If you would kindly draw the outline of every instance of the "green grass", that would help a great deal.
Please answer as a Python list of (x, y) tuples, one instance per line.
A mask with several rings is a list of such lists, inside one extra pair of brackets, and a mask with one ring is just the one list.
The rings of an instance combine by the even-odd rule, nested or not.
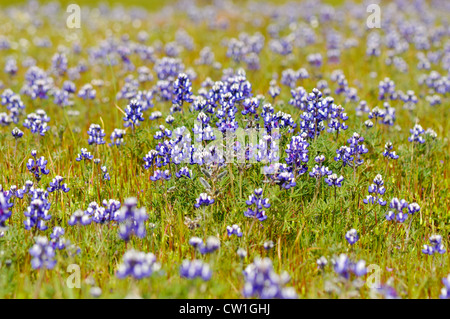
[[(438, 298), (442, 286), (441, 279), (450, 273), (449, 254), (430, 257), (420, 251), (432, 234), (441, 234), (447, 247), (450, 228), (449, 123), (448, 96), (443, 97), (441, 105), (430, 107), (424, 97), (429, 91), (416, 80), (424, 71), (418, 70), (414, 47), (401, 55), (410, 67), (406, 75), (383, 63), (388, 54), (384, 47), (379, 58), (368, 58), (365, 54), (366, 32), (357, 47), (342, 51), (341, 62), (336, 65), (324, 64), (318, 71), (307, 65), (308, 53), (326, 52), (323, 36), (317, 31), (318, 43), (302, 48), (294, 48), (292, 60), (275, 54), (268, 49), (269, 36), (266, 30), (270, 18), (262, 16), (262, 27), (257, 27), (237, 15), (221, 12), (221, 17), (229, 17), (230, 27), (226, 30), (209, 30), (205, 23), (194, 25), (181, 11), (168, 18), (157, 13), (162, 3), (155, 1), (145, 7), (156, 11), (135, 27), (127, 21), (113, 22), (100, 15), (94, 22), (99, 24), (97, 30), (91, 31), (82, 15), (81, 30), (71, 30), (65, 27), (65, 13), (48, 20), (39, 29), (27, 28), (30, 17), (19, 17), (0, 10), (4, 34), (15, 44), (22, 38), (30, 42), (28, 49), (14, 48), (0, 52), (0, 65), (4, 65), (7, 57), (12, 56), (18, 61), (19, 73), (12, 78), (1, 72), (0, 79), (6, 87), (18, 93), (23, 85), (26, 69), (20, 65), (25, 57), (32, 56), (40, 68), (49, 69), (52, 56), (60, 44), (70, 48), (73, 39), (78, 38), (83, 48), (81, 55), (67, 54), (70, 68), (82, 60), (88, 61), (87, 48), (99, 45), (110, 29), (116, 38), (125, 32), (136, 42), (138, 30), (146, 30), (150, 36), (149, 44), (157, 40), (167, 43), (174, 40), (176, 31), (183, 27), (194, 39), (196, 49), (191, 52), (183, 50), (179, 56), (187, 68), (193, 67), (199, 77), (192, 83), (195, 94), (206, 76), (218, 81), (222, 74), (211, 67), (193, 65), (202, 47), (209, 45), (223, 67), (242, 67), (225, 56), (226, 48), (220, 42), (244, 31), (252, 34), (259, 30), (267, 37), (261, 56), (261, 70), (246, 72), (255, 96), (262, 93), (272, 103), (267, 93), (273, 73), (281, 74), (284, 69), (306, 67), (312, 76), (298, 83), (310, 93), (321, 76), (329, 82), (335, 102), (347, 109), (349, 129), (337, 138), (324, 132), (309, 146), (309, 171), (313, 167), (315, 154), (325, 154), (328, 168), (346, 178), (336, 197), (322, 179), (315, 201), (316, 183), (307, 173), (297, 178), (297, 186), (287, 191), (264, 181), (260, 163), (242, 171), (234, 163), (222, 168), (228, 173), (221, 179), (210, 183), (214, 191), (215, 203), (207, 208), (207, 234), (221, 238), (221, 248), (215, 254), (198, 257), (210, 263), (214, 275), (209, 282), (180, 278), (179, 269), (182, 260), (194, 258), (194, 251), (187, 241), (194, 235), (205, 239), (203, 227), (191, 230), (184, 223), (185, 216), (192, 218), (202, 213), (194, 208), (195, 199), (205, 190), (198, 178), (207, 178), (198, 166), (192, 166), (194, 179), (173, 179), (165, 183), (149, 181), (150, 171), (143, 168), (143, 158), (158, 142), (152, 137), (169, 113), (171, 102), (155, 102), (155, 107), (144, 114), (146, 119), (133, 135), (128, 129), (124, 147), (114, 148), (104, 145), (97, 149), (87, 144), (87, 131), (91, 123), (101, 124), (108, 138), (114, 128), (123, 128), (122, 114), (115, 104), (123, 110), (128, 102), (114, 98), (125, 82), (125, 76), (136, 72), (124, 72), (120, 66), (89, 65), (89, 70), (75, 81), (77, 89), (94, 79), (104, 79), (105, 86), (97, 88), (97, 99), (87, 102), (75, 96), (73, 107), (62, 109), (51, 100), (33, 100), (21, 93), (27, 113), (43, 108), (50, 118), (51, 130), (43, 137), (36, 137), (18, 123), (25, 135), (18, 143), (15, 157), (15, 142), (10, 133), (14, 125), (0, 128), (0, 183), (7, 190), (12, 184), (21, 187), (33, 177), (25, 165), (33, 149), (48, 160), (49, 173), (37, 184), (44, 189), (56, 174), (63, 176), (71, 190), (63, 195), (50, 194), (52, 220), (48, 221), (49, 230), (37, 233), (49, 237), (53, 226), (64, 226), (66, 239), (80, 247), (80, 254), (73, 256), (57, 251), (57, 266), (51, 271), (40, 272), (32, 269), (29, 251), (34, 242), (34, 233), (23, 228), (27, 200), (16, 199), (8, 230), (0, 240), (0, 298), (90, 298), (88, 277), (102, 289), (102, 298), (123, 298), (136, 286), (143, 298), (240, 298), (243, 287), (243, 268), (259, 256), (271, 258), (277, 272), (287, 271), (292, 278), (290, 283), (302, 298), (372, 297), (367, 285), (355, 290), (339, 282), (341, 293), (326, 293), (326, 283), (337, 278), (330, 264), (332, 257), (344, 253), (354, 260), (364, 259), (367, 265), (374, 264), (380, 267), (382, 284), (392, 278), (392, 284), (402, 298)], [(342, 68), (350, 87), (358, 87), (358, 96), (371, 107), (383, 105), (378, 99), (378, 82), (388, 76), (394, 81), (398, 90), (413, 90), (420, 99), (414, 111), (403, 110), (401, 101), (391, 102), (398, 112), (394, 127), (378, 125), (370, 129), (364, 127), (362, 118), (355, 116), (356, 102), (346, 102), (343, 96), (334, 94), (336, 84), (329, 80), (331, 71)], [(136, 197), (149, 215), (146, 238), (134, 238), (127, 244), (119, 238), (117, 225), (68, 226), (67, 221), (76, 209), (85, 210), (90, 202), (111, 198), (122, 202), (129, 197)], [(422, 210), (413, 217), (408, 236), (410, 218), (401, 225), (384, 220), (387, 209), (363, 204), (369, 186), (377, 173), (383, 176), (387, 190), (383, 198), (389, 202), (394, 197), (419, 204)], [(115, 272), (126, 250), (131, 248), (154, 253), (163, 267), (160, 272), (138, 282), (116, 279)], [(354, 176), (352, 168), (333, 160), (337, 148), (344, 145), (353, 132), (361, 133), (369, 150)], [(244, 217), (246, 199), (258, 187), (262, 187), (272, 206), (265, 210), (269, 218), (261, 226)], [(435, 130), (439, 138), (413, 148), (407, 139), (417, 118), (423, 127)], [(101, 165), (106, 165), (112, 181), (102, 181), (98, 166), (76, 162), (75, 158), (84, 146), (101, 160)], [(276, 110), (289, 113), (298, 122), (302, 111), (289, 105), (290, 89), (281, 85), (282, 93), (273, 104)], [(66, 268), (71, 264), (79, 264), (81, 272), (81, 289), (70, 289), (66, 283), (70, 273)], [(191, 129), (197, 115), (184, 106), (183, 114), (178, 113), (172, 128), (184, 125)], [(388, 163), (382, 155), (386, 141), (391, 141), (400, 159)], [(350, 228), (356, 228), (361, 239), (351, 248), (343, 237)], [(35, 37), (47, 37), (54, 43), (52, 48), (38, 48), (31, 44)], [(241, 238), (227, 236), (226, 227), (238, 223), (245, 235)], [(330, 261), (323, 274), (317, 269), (316, 260), (323, 255)], [(336, 28), (349, 38), (352, 34), (349, 26), (333, 23), (330, 27)], [(146, 65), (153, 71), (153, 65), (132, 54), (131, 59), (136, 67)], [(150, 112), (160, 110), (164, 116), (158, 121), (148, 121)], [(237, 248), (245, 248), (249, 256), (241, 263), (236, 253)], [(284, 150), (291, 135), (283, 131), (279, 150)], [(262, 246), (269, 239), (275, 243), (274, 249), (266, 252)], [(79, 117), (68, 117), (68, 109), (79, 110)], [(60, 87), (67, 76), (55, 78), (55, 84)], [(150, 89), (154, 82), (141, 85), (140, 89)], [(440, 65), (433, 65), (433, 69), (445, 74)], [(148, 1), (133, 1), (137, 6)], [(373, 71), (377, 73), (374, 79), (368, 75)], [(76, 1), (82, 5), (90, 1)]]

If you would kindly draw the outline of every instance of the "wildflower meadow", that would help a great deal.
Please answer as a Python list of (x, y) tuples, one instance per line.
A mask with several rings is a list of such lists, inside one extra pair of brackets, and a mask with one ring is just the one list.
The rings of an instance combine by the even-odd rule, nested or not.
[(203, 0), (107, 2), (87, 1), (0, 1), (0, 299), (126, 298), (171, 299), (450, 299), (450, 261), (448, 250), (450, 227), (450, 23), (450, 2), (444, 0), (344, 1), (271, 1)]

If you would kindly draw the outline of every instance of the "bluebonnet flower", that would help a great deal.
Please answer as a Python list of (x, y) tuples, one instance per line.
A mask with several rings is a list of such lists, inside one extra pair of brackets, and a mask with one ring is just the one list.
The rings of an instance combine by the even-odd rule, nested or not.
[(244, 212), (244, 216), (257, 219), (260, 221), (263, 221), (267, 219), (267, 216), (265, 212), (264, 208), (268, 208), (271, 206), (268, 198), (263, 198), (262, 193), (263, 192), (262, 188), (260, 188), (255, 190), (253, 194), (249, 196), (249, 198), (246, 202), (247, 206), (251, 206)]
[(54, 102), (57, 105), (64, 107), (73, 105), (73, 101), (69, 100), (70, 95), (69, 94), (67, 91), (58, 89), (53, 92)]
[(408, 207), (408, 212), (410, 215), (414, 215), (415, 213), (419, 212), (421, 208), (420, 207), (417, 203), (414, 202), (414, 203), (409, 204)]
[(178, 75), (180, 73), (184, 71), (184, 66), (180, 59), (176, 58), (166, 57), (161, 57), (163, 58), (159, 59), (155, 62), (154, 69), (158, 77), (158, 79), (162, 80), (166, 80), (173, 81)]
[(140, 126), (140, 122), (144, 121), (144, 117), (143, 116), (141, 103), (136, 99), (132, 99), (129, 103), (125, 109), (125, 113), (126, 113), (125, 117), (123, 119), (125, 123), (124, 124), (125, 127), (130, 127), (134, 130), (136, 126)]
[(368, 191), (370, 195), (369, 195), (362, 201), (366, 204), (378, 204), (381, 206), (385, 206), (387, 202), (383, 200), (382, 196), (385, 192), (386, 190), (384, 186), (383, 187), (384, 182), (382, 177), (379, 173), (374, 179), (372, 184), (369, 186)]
[(395, 90), (395, 83), (391, 80), (389, 78), (385, 78), (384, 81), (380, 81), (379, 86), (379, 94), (378, 96), (379, 100), (383, 100), (388, 99), (393, 100), (397, 99), (397, 94)]
[(187, 178), (191, 179), (192, 177), (192, 171), (187, 168), (189, 167), (184, 167), (182, 168), (175, 174), (177, 178), (182, 178), (180, 177), (185, 176)]
[(336, 132), (337, 137), (342, 130), (346, 130), (349, 126), (345, 124), (345, 122), (348, 118), (347, 113), (346, 115), (345, 110), (341, 105), (337, 105), (333, 103), (330, 108), (329, 113), (330, 118), (328, 123), (328, 127), (329, 127), (327, 131), (331, 133)]
[(156, 271), (160, 270), (160, 265), (156, 261), (156, 256), (152, 253), (147, 253), (141, 252), (134, 250), (129, 250), (124, 254), (122, 264), (119, 265), (116, 275), (120, 280), (129, 276), (135, 279), (139, 280), (150, 276)]
[(332, 262), (333, 262), (334, 271), (339, 275), (345, 279), (349, 280), (352, 273), (357, 277), (364, 276), (367, 272), (365, 265), (365, 261), (361, 260), (355, 263), (349, 259), (347, 255), (341, 254), (338, 258), (333, 258)]
[(12, 135), (16, 140), (21, 138), (22, 137), (24, 133), (19, 129), (16, 126), (12, 131), (11, 133)]
[(196, 200), (196, 204), (194, 204), (195, 209), (196, 208), (198, 208), (201, 206), (208, 206), (214, 203), (215, 201), (213, 198), (206, 193), (201, 193), (199, 197)]
[(385, 110), (381, 109), (377, 106), (376, 106), (369, 112), (368, 117), (370, 119), (374, 119), (375, 124), (376, 124), (381, 120), (385, 118), (386, 114)]
[(109, 146), (121, 146), (124, 142), (124, 137), (126, 133), (126, 131), (121, 129), (114, 129), (114, 131), (112, 132), (110, 137), (111, 143), (109, 143)]
[(446, 276), (448, 277), (442, 279), (442, 284), (443, 282), (444, 286), (441, 290), (440, 297), (439, 295), (440, 299), (450, 299), (450, 275)]
[(37, 156), (37, 152), (34, 150), (30, 154), (34, 157), (30, 159), (29, 159), (26, 165), (28, 170), (34, 175), (36, 180), (40, 182), (42, 175), (46, 175), (49, 174), (49, 169), (46, 168), (47, 162), (43, 156), (41, 156), (38, 160)]
[(424, 245), (422, 251), (425, 254), (432, 255), (436, 253), (443, 254), (446, 252), (446, 248), (445, 250), (443, 243), (442, 245), (442, 236), (438, 235), (431, 235), (429, 239), (431, 245)]
[(129, 241), (132, 235), (142, 238), (146, 236), (146, 230), (144, 222), (149, 218), (144, 208), (137, 208), (137, 202), (136, 198), (127, 198), (124, 203), (119, 212), (118, 221), (120, 222), (119, 235), (124, 241)]
[(11, 217), (12, 213), (11, 208), (14, 204), (13, 203), (9, 201), (9, 197), (5, 196), (4, 192), (2, 191), (1, 190), (1, 185), (0, 187), (0, 228), (4, 229), (6, 227), (5, 224), (7, 220)]
[(92, 221), (91, 217), (81, 210), (76, 210), (70, 218), (68, 222), (68, 225), (72, 226), (79, 225), (77, 224), (81, 225), (86, 226), (84, 225), (89, 225)]
[(236, 235), (238, 237), (242, 237), (243, 235), (243, 234), (239, 226), (235, 224), (231, 226), (227, 226), (227, 232), (228, 236)]
[(394, 219), (401, 223), (405, 221), (407, 219), (408, 215), (408, 214), (403, 212), (404, 209), (408, 207), (408, 204), (404, 199), (400, 200), (397, 198), (393, 198), (391, 201), (389, 207), (394, 210), (392, 210), (387, 213), (386, 218), (389, 221), (394, 220)]
[(111, 179), (106, 166), (101, 166), (102, 178), (105, 180), (109, 181)]
[(112, 199), (108, 199), (110, 200), (103, 200), (102, 204), (105, 209), (104, 214), (108, 220), (113, 221), (117, 221), (119, 218), (119, 214), (121, 206), (121, 204), (119, 201)]
[(342, 161), (344, 166), (348, 165), (355, 168), (360, 165), (365, 161), (361, 157), (361, 155), (367, 153), (368, 151), (364, 144), (359, 144), (364, 141), (364, 138), (357, 133), (353, 133), (352, 137), (347, 141), (350, 146), (342, 146), (336, 151), (337, 155), (334, 159), (336, 161)]
[(309, 159), (308, 155), (308, 151), (309, 143), (305, 139), (305, 135), (303, 134), (299, 136), (293, 136), (290, 141), (290, 142), (287, 146), (286, 150), (287, 155), (286, 159), (286, 163), (291, 166), (294, 172), (299, 175), (303, 174), (308, 170), (307, 163)]
[(174, 99), (173, 97), (172, 103), (181, 106), (183, 105), (183, 102), (191, 103), (193, 102), (192, 95), (192, 85), (190, 80), (187, 74), (183, 73), (179, 73), (181, 74), (178, 74), (178, 78), (174, 81), (173, 86), (173, 93)]
[(63, 192), (67, 193), (70, 189), (68, 188), (66, 183), (63, 183), (64, 179), (64, 178), (60, 176), (56, 176), (50, 184), (50, 185), (47, 189), (48, 192), (53, 192), (59, 190), (63, 191)]
[(35, 243), (29, 251), (29, 252), (32, 257), (31, 264), (33, 269), (37, 269), (44, 268), (50, 270), (54, 268), (57, 262), (55, 259), (55, 250), (49, 242), (47, 238), (39, 236), (35, 238)]
[(163, 180), (163, 179), (168, 180), (171, 178), (171, 175), (169, 170), (155, 170), (153, 176), (150, 176), (150, 180), (154, 181)]
[(361, 100), (358, 105), (355, 109), (356, 113), (357, 116), (361, 116), (365, 113), (369, 113), (370, 111), (369, 107), (368, 106), (366, 101), (365, 100)]
[(17, 63), (15, 59), (13, 58), (8, 58), (5, 63), (4, 72), (12, 76), (16, 75), (16, 74), (18, 70)]
[(154, 136), (155, 139), (158, 140), (163, 138), (164, 137), (170, 138), (172, 135), (172, 131), (166, 128), (165, 127), (164, 125), (160, 125), (159, 127), (159, 131), (156, 132)]
[(50, 235), (50, 239), (51, 237), (50, 243), (53, 248), (54, 249), (61, 250), (65, 248), (66, 248), (67, 243), (65, 239), (62, 237), (60, 236), (63, 236), (65, 232), (63, 228), (58, 226), (55, 226), (53, 229), (52, 233)]
[(295, 177), (292, 171), (292, 168), (287, 166), (286, 164), (275, 163), (268, 166), (263, 167), (264, 173), (270, 175), (274, 182), (280, 186), (280, 188), (289, 189), (296, 186)]
[(96, 91), (91, 84), (84, 84), (86, 85), (82, 86), (78, 92), (78, 97), (80, 97), (84, 99), (84, 100), (89, 99), (93, 100), (96, 96)]
[(183, 261), (180, 268), (180, 275), (182, 278), (193, 279), (198, 278), (198, 277), (205, 281), (211, 280), (210, 279), (212, 275), (212, 272), (210, 267), (209, 264), (204, 263), (200, 260), (196, 260), (189, 261), (191, 260), (183, 260)]
[(190, 238), (189, 243), (192, 246), (196, 249), (200, 249), (204, 244), (202, 239), (198, 237), (194, 236)]
[(411, 135), (408, 139), (409, 142), (419, 143), (421, 144), (425, 143), (425, 140), (423, 136), (422, 136), (425, 132), (421, 125), (417, 124), (415, 124), (415, 126), (411, 129), (410, 130)]
[(90, 145), (94, 144), (99, 145), (105, 144), (106, 143), (104, 139), (106, 135), (100, 125), (96, 124), (91, 124), (87, 132), (89, 136), (88, 140), (88, 144)]
[(383, 153), (382, 153), (384, 157), (392, 159), (398, 159), (399, 156), (397, 155), (395, 151), (391, 151), (393, 150), (393, 145), (390, 141), (385, 144), (385, 149)]
[(307, 60), (310, 65), (316, 67), (320, 67), (322, 64), (322, 55), (319, 53), (312, 53), (307, 56)]
[(274, 99), (278, 96), (280, 95), (281, 91), (280, 87), (277, 85), (276, 80), (271, 80), (269, 90), (268, 92), (270, 96)]
[(359, 237), (357, 233), (356, 229), (352, 229), (346, 233), (345, 238), (349, 243), (351, 245), (355, 244), (359, 239)]
[(220, 247), (220, 241), (217, 237), (211, 236), (207, 238), (205, 244), (201, 244), (198, 248), (201, 254), (207, 254), (212, 253), (219, 249)]
[(42, 189), (31, 189), (30, 192), (30, 203), (26, 210), (24, 214), (26, 218), (24, 221), (25, 229), (28, 230), (32, 229), (34, 227), (42, 231), (46, 230), (48, 228), (45, 223), (52, 218), (49, 211), (51, 204), (48, 200), (48, 192)]
[(264, 242), (263, 246), (265, 250), (268, 250), (266, 251), (273, 249), (275, 245), (273, 241), (271, 240)]
[(315, 161), (320, 164), (318, 165), (316, 164), (315, 166), (309, 174), (312, 177), (319, 179), (324, 176), (327, 176), (332, 174), (332, 171), (329, 170), (328, 167), (322, 166), (322, 162), (323, 163), (325, 159), (324, 155), (320, 155), (315, 157)]
[(244, 259), (247, 255), (247, 251), (244, 249), (243, 248), (239, 248), (236, 253), (237, 253), (238, 256), (242, 259)]
[(300, 116), (302, 120), (301, 119), (300, 125), (301, 129), (308, 134), (309, 138), (313, 139), (320, 134), (321, 131), (325, 129), (324, 121), (328, 119), (330, 108), (335, 100), (329, 96), (324, 98), (322, 92), (315, 88), (307, 95), (302, 104), (302, 110), (305, 112)]
[(27, 115), (27, 117), (24, 121), (23, 126), (27, 128), (34, 134), (38, 133), (42, 136), (46, 135), (45, 134), (50, 128), (47, 124), (50, 120), (50, 119), (43, 110), (38, 110), (34, 113), (31, 113)]
[(290, 276), (285, 272), (280, 275), (274, 272), (272, 261), (268, 258), (261, 259), (259, 258), (255, 258), (252, 264), (248, 265), (243, 272), (245, 281), (243, 292), (243, 296), (247, 298), (251, 297), (255, 297), (263, 299), (270, 299), (274, 298), (281, 299), (296, 299), (297, 295), (294, 289), (290, 287), (285, 287), (290, 280)]
[(12, 121), (11, 117), (7, 114), (3, 112), (4, 113), (0, 113), (0, 125), (3, 126), (8, 126)]
[(342, 186), (342, 182), (344, 179), (342, 175), (339, 178), (337, 174), (332, 174), (330, 175), (324, 179), (325, 181), (329, 186), (340, 187)]
[(416, 96), (415, 95), (414, 91), (410, 90), (408, 90), (405, 94), (401, 92), (399, 92), (400, 99), (405, 103), (403, 106), (404, 109), (409, 110), (413, 110), (418, 102), (418, 100)]
[(76, 91), (76, 87), (74, 83), (72, 81), (66, 80), (63, 84), (62, 89), (68, 93), (75, 93)]
[(65, 54), (63, 53), (55, 53), (53, 56), (51, 61), (52, 65), (51, 67), (54, 72), (58, 75), (61, 76), (65, 74), (67, 70), (67, 58)]
[(316, 262), (316, 263), (318, 267), (318, 269), (319, 269), (323, 270), (326, 265), (328, 264), (328, 260), (323, 256), (321, 256)]
[(90, 152), (88, 152), (86, 148), (82, 148), (80, 154), (77, 156), (76, 161), (87, 160), (92, 160), (93, 158), (93, 154), (92, 156)]

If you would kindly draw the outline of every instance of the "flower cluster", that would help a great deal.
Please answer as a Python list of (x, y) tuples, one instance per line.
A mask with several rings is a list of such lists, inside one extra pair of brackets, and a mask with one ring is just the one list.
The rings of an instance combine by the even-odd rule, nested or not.
[(136, 198), (127, 198), (125, 201), (118, 214), (118, 221), (120, 224), (119, 232), (119, 236), (125, 241), (129, 241), (132, 235), (142, 238), (146, 236), (146, 228), (144, 222), (149, 218), (144, 208), (137, 208), (137, 202)]
[(160, 270), (160, 265), (156, 261), (156, 257), (153, 253), (149, 253), (141, 252), (134, 250), (129, 250), (124, 254), (122, 264), (119, 265), (116, 274), (117, 277), (121, 279), (125, 278), (129, 276), (135, 279), (139, 280), (150, 276), (156, 271)]
[(209, 281), (211, 279), (212, 273), (211, 269), (209, 265), (210, 264), (205, 263), (200, 260), (194, 259), (196, 260), (189, 261), (191, 260), (183, 260), (183, 261), (180, 268), (180, 275), (182, 278), (193, 279), (198, 278), (198, 277), (205, 281)]
[(292, 287), (284, 287), (290, 280), (290, 276), (285, 272), (280, 275), (274, 272), (272, 261), (267, 257), (263, 259), (257, 258), (256, 257), (253, 263), (247, 266), (244, 271), (245, 284), (243, 290), (243, 297), (257, 297), (263, 299), (270, 299), (274, 298), (285, 299), (297, 299), (297, 294)]
[(379, 173), (374, 179), (372, 184), (369, 186), (368, 191), (370, 195), (366, 195), (368, 196), (362, 201), (366, 204), (378, 204), (381, 206), (385, 206), (387, 202), (381, 197), (385, 192), (386, 190), (384, 186), (383, 187), (384, 182), (382, 177)]
[(35, 238), (35, 243), (29, 251), (30, 255), (32, 256), (31, 263), (33, 269), (39, 269), (41, 268), (50, 269), (50, 270), (54, 268), (57, 262), (55, 259), (55, 251), (51, 244), (46, 237), (39, 236)]
[(445, 250), (443, 243), (442, 245), (442, 236), (438, 235), (433, 235), (429, 238), (430, 244), (431, 245), (424, 245), (422, 251), (425, 254), (432, 255), (436, 253), (443, 254), (446, 252), (446, 248)]
[[(248, 200), (246, 202), (247, 206), (251, 206), (244, 212), (244, 216), (257, 219), (260, 221), (263, 221), (267, 219), (267, 216), (265, 212), (264, 208), (268, 208), (271, 206), (268, 198), (263, 198), (262, 194), (264, 189), (260, 188), (259, 189), (255, 189), (254, 194), (250, 195)], [(254, 206), (254, 208), (251, 207)]]

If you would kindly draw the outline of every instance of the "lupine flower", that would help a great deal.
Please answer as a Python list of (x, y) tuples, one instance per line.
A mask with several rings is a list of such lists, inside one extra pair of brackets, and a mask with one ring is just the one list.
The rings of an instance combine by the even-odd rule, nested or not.
[(243, 248), (239, 248), (236, 253), (237, 253), (238, 256), (242, 259), (244, 259), (247, 255), (247, 251), (244, 249)]
[(352, 273), (357, 277), (364, 276), (367, 272), (365, 265), (365, 261), (361, 260), (355, 263), (348, 258), (346, 254), (341, 254), (340, 256), (332, 259), (334, 270), (335, 272), (342, 277), (348, 280)]
[(184, 167), (182, 168), (175, 174), (177, 178), (182, 178), (180, 177), (185, 176), (187, 178), (191, 179), (192, 177), (192, 171), (187, 168), (189, 167)]
[(16, 126), (12, 131), (11, 133), (12, 135), (16, 140), (21, 138), (22, 137), (24, 133), (19, 129)]
[(347, 141), (350, 146), (342, 146), (336, 151), (337, 155), (334, 159), (337, 161), (342, 161), (344, 166), (348, 165), (352, 167), (356, 167), (361, 165), (365, 161), (361, 157), (361, 155), (367, 153), (368, 151), (364, 144), (360, 144), (365, 140), (357, 133), (353, 133), (352, 137)]
[(84, 84), (86, 85), (82, 86), (78, 92), (78, 96), (84, 99), (84, 100), (89, 99), (93, 100), (96, 96), (96, 91), (91, 84)]
[(227, 226), (227, 232), (228, 236), (236, 235), (238, 237), (242, 237), (243, 234), (239, 226), (235, 224), (231, 226)]
[(318, 267), (318, 269), (322, 269), (323, 270), (324, 268), (328, 263), (327, 259), (323, 256), (321, 256), (316, 262), (316, 263)]
[(49, 174), (49, 169), (46, 168), (47, 162), (43, 156), (41, 156), (38, 160), (37, 155), (37, 153), (34, 149), (31, 153), (32, 157), (34, 158), (29, 159), (26, 165), (28, 170), (34, 175), (36, 180), (40, 181), (42, 175), (46, 175)]
[(109, 181), (111, 179), (106, 166), (101, 166), (102, 176), (103, 179)]
[(14, 204), (11, 202), (9, 202), (9, 197), (5, 196), (4, 192), (0, 191), (0, 228), (5, 228), (6, 226), (5, 225), (6, 221), (10, 218), (12, 213), (10, 209)]
[(70, 189), (68, 188), (66, 183), (62, 183), (64, 180), (64, 178), (60, 176), (56, 176), (50, 184), (50, 185), (47, 189), (48, 192), (53, 192), (59, 190), (63, 191), (63, 192), (67, 193)]
[(381, 175), (378, 174), (374, 179), (372, 184), (369, 186), (368, 191), (370, 195), (369, 195), (362, 201), (366, 204), (378, 204), (385, 207), (386, 203), (381, 196), (385, 193), (386, 190), (384, 186), (383, 187), (384, 182)]
[(219, 249), (220, 247), (220, 241), (217, 237), (211, 236), (207, 238), (205, 244), (198, 247), (199, 250), (201, 254), (206, 254), (211, 253)]
[(99, 145), (101, 145), (106, 143), (104, 139), (104, 137), (107, 135), (103, 132), (105, 131), (97, 124), (91, 124), (87, 133), (89, 134), (88, 143), (90, 145), (94, 144)]
[(156, 256), (152, 253), (147, 253), (141, 252), (134, 250), (129, 250), (124, 254), (122, 264), (119, 265), (116, 275), (120, 280), (129, 276), (135, 279), (139, 280), (150, 276), (156, 271), (160, 270), (160, 265), (156, 261)]
[(91, 217), (81, 210), (76, 210), (70, 218), (68, 222), (68, 223), (70, 226), (81, 225), (88, 225), (90, 224), (92, 220)]
[(410, 130), (411, 135), (408, 139), (409, 142), (419, 143), (421, 144), (425, 143), (425, 140), (423, 136), (422, 136), (425, 132), (421, 125), (417, 124), (415, 124), (415, 126), (411, 129)]
[(171, 178), (171, 175), (169, 170), (155, 170), (153, 176), (150, 176), (150, 180), (154, 181), (163, 180), (163, 179), (168, 180)]
[(399, 156), (397, 155), (395, 151), (392, 151), (393, 147), (393, 144), (391, 142), (387, 142), (385, 145), (385, 151), (382, 153), (384, 157), (392, 159), (398, 159)]
[(43, 110), (37, 110), (35, 113), (31, 113), (27, 115), (27, 117), (24, 121), (23, 126), (27, 128), (34, 134), (38, 133), (39, 135), (44, 136), (46, 132), (51, 128), (47, 126), (47, 122), (51, 121), (50, 120), (50, 119)]
[(65, 232), (63, 228), (58, 226), (55, 226), (50, 236), (51, 240), (50, 243), (53, 249), (56, 249), (61, 250), (65, 248), (67, 243), (65, 239), (62, 237), (60, 236), (63, 236)]
[(181, 74), (178, 74), (178, 78), (174, 81), (173, 86), (173, 94), (174, 98), (171, 103), (181, 106), (183, 105), (183, 102), (191, 103), (193, 102), (192, 95), (192, 85), (190, 80), (187, 74), (183, 73), (179, 73)]
[(345, 238), (349, 243), (351, 245), (355, 244), (359, 239), (359, 237), (357, 233), (356, 229), (352, 229), (346, 233)]
[(90, 152), (88, 152), (86, 148), (82, 148), (80, 154), (77, 156), (76, 161), (87, 160), (92, 160), (93, 158), (93, 154), (92, 156)]
[(33, 269), (38, 269), (43, 268), (52, 270), (56, 264), (55, 253), (54, 249), (46, 237), (39, 237), (41, 236), (35, 238), (36, 243), (33, 246), (29, 251), (29, 252), (32, 257), (31, 264)]
[(195, 209), (196, 208), (198, 208), (201, 206), (208, 206), (214, 203), (215, 201), (213, 198), (206, 193), (201, 193), (199, 197), (196, 200), (196, 204), (194, 204)]
[(251, 297), (255, 297), (263, 299), (270, 299), (274, 298), (285, 299), (297, 299), (297, 294), (293, 288), (284, 286), (290, 281), (290, 276), (285, 272), (280, 275), (276, 274), (273, 268), (272, 261), (267, 257), (263, 259), (255, 258), (252, 264), (249, 265), (245, 268), (244, 273), (245, 282), (243, 292), (243, 296), (247, 298)]
[(443, 282), (444, 286), (441, 290), (440, 299), (450, 299), (450, 275), (446, 276), (448, 277), (442, 279), (442, 284)]
[(307, 163), (309, 159), (308, 155), (308, 151), (309, 143), (305, 140), (306, 136), (303, 134), (299, 136), (293, 136), (290, 141), (290, 142), (287, 146), (286, 150), (287, 155), (286, 159), (286, 163), (291, 166), (294, 171), (299, 175), (304, 174), (308, 170)]
[(205, 281), (207, 281), (211, 279), (212, 273), (209, 264), (204, 263), (200, 260), (192, 260), (194, 261), (187, 260), (183, 260), (183, 261), (180, 268), (180, 274), (181, 278), (194, 279), (198, 277)]
[(274, 242), (270, 240), (265, 242), (264, 243), (263, 245), (265, 250), (270, 250), (274, 248)]
[(142, 106), (140, 102), (136, 99), (132, 99), (129, 103), (125, 109), (125, 113), (126, 113), (125, 117), (123, 119), (125, 123), (124, 124), (125, 127), (130, 127), (133, 129), (141, 124), (139, 123), (145, 120), (144, 119), (142, 111)]
[[(263, 221), (267, 219), (267, 216), (264, 209), (262, 208), (268, 208), (271, 206), (268, 198), (263, 198), (262, 196), (262, 192), (263, 192), (262, 188), (258, 188), (260, 189), (255, 189), (254, 194), (250, 195), (248, 200), (246, 202), (247, 206), (251, 206), (244, 212), (244, 216), (251, 218), (255, 218), (259, 220), (259, 221)], [(254, 208), (251, 207), (254, 206)]]
[(332, 174), (330, 175), (324, 179), (325, 181), (329, 186), (340, 187), (342, 186), (342, 182), (344, 179), (342, 175), (339, 178), (337, 174)]
[(386, 218), (389, 221), (394, 220), (394, 219), (401, 223), (405, 221), (407, 219), (408, 215), (408, 214), (403, 212), (404, 209), (408, 207), (408, 204), (404, 199), (400, 200), (397, 198), (393, 198), (389, 206), (392, 209), (396, 211), (392, 211), (392, 210), (387, 213)]
[(119, 218), (119, 214), (121, 206), (121, 204), (119, 201), (112, 199), (108, 199), (110, 200), (103, 200), (102, 205), (103, 205), (105, 209), (104, 214), (107, 220), (113, 221), (111, 220), (117, 221)]
[(443, 254), (446, 252), (446, 248), (445, 250), (443, 243), (442, 245), (442, 236), (438, 235), (432, 235), (429, 239), (431, 245), (424, 245), (422, 251), (425, 254), (432, 255), (436, 253)]
[(124, 241), (129, 241), (132, 235), (142, 238), (146, 236), (146, 230), (144, 222), (149, 218), (144, 208), (137, 208), (137, 202), (136, 198), (127, 198), (124, 204), (121, 208), (119, 212), (118, 221), (120, 222), (119, 235)]
[(282, 164), (276, 163), (269, 166), (264, 166), (263, 169), (265, 174), (267, 174), (271, 175), (271, 177), (275, 182), (277, 184), (282, 188), (286, 189), (286, 190), (296, 186), (295, 177), (293, 173), (292, 172), (292, 168), (288, 167), (286, 164)]
[(123, 144), (124, 142), (124, 137), (126, 133), (126, 131), (121, 129), (114, 129), (114, 131), (112, 132), (110, 137), (111, 143), (109, 143), (109, 146), (119, 146)]

